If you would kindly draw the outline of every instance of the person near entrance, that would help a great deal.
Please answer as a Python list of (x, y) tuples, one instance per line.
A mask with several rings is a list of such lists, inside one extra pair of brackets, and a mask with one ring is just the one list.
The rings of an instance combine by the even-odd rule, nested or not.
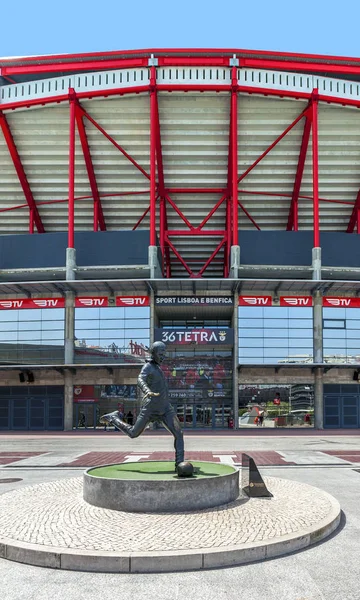
[(143, 394), (142, 405), (134, 426), (121, 421), (118, 410), (104, 415), (100, 418), (104, 422), (110, 423), (131, 438), (136, 438), (142, 433), (150, 422), (156, 422), (162, 424), (174, 436), (175, 458), (175, 468), (184, 461), (184, 446), (183, 435), (179, 420), (174, 409), (169, 401), (168, 394), (168, 386), (163, 372), (160, 366), (164, 359), (166, 354), (166, 345), (162, 342), (155, 342), (150, 348), (151, 356), (149, 361), (144, 365), (138, 378), (138, 386)]

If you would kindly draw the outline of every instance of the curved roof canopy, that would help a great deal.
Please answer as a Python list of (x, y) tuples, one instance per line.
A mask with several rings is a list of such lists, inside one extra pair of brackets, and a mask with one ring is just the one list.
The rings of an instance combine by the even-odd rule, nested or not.
[[(179, 49), (0, 59), (0, 234), (63, 232), (73, 228), (71, 206), (74, 198), (74, 231), (151, 228), (150, 240), (162, 246), (166, 276), (228, 276), (230, 247), (239, 243), (242, 229), (277, 230), (314, 230), (314, 245), (318, 245), (318, 231), (360, 232), (360, 59), (271, 53), (239, 50), (193, 50)], [(74, 134), (75, 164), (71, 159), (71, 130)]]

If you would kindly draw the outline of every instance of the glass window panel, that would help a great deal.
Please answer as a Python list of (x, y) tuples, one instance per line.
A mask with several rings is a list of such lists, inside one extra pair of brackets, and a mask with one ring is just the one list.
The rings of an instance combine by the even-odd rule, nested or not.
[(323, 310), (323, 318), (327, 318), (344, 319), (346, 318), (346, 312), (345, 308), (332, 308), (324, 307)]
[(261, 338), (247, 338), (239, 341), (240, 346), (244, 348), (255, 347), (262, 348), (263, 346), (263, 339)]
[(4, 322), (8, 321), (17, 322), (18, 320), (18, 315), (19, 311), (15, 310), (0, 310), (0, 322)]
[(289, 307), (288, 310), (289, 320), (301, 318), (310, 319), (312, 320), (312, 308), (310, 307)]
[(291, 337), (295, 339), (297, 338), (301, 338), (312, 339), (313, 337), (313, 333), (312, 329), (303, 329), (291, 328), (289, 333)]
[(253, 328), (247, 329), (249, 328), (239, 329), (239, 338), (255, 337), (259, 337), (262, 338), (263, 336), (263, 331), (260, 327), (259, 329)]
[(268, 318), (277, 319), (287, 319), (288, 315), (288, 308), (286, 307), (264, 307), (264, 317)]
[(353, 329), (347, 329), (346, 331), (346, 335), (347, 339), (353, 339), (351, 338), (359, 339), (360, 337), (360, 331), (356, 330), (357, 329), (351, 330)]
[(263, 330), (264, 338), (273, 338), (274, 336), (283, 338), (288, 339), (289, 334), (289, 330), (287, 328), (285, 329), (280, 329), (276, 330), (275, 328), (271, 329), (265, 329)]
[(347, 333), (345, 329), (339, 329), (341, 330), (333, 329), (324, 329), (323, 334), (323, 339), (341, 339), (345, 340)]
[(242, 318), (262, 318), (264, 309), (261, 307), (239, 307), (239, 317)]
[(288, 348), (288, 340), (286, 339), (275, 338), (271, 339), (265, 339), (264, 342), (264, 348), (272, 348), (270, 347), (279, 348)]
[(240, 356), (243, 357), (261, 357), (263, 354), (262, 349), (256, 350), (258, 349), (250, 348), (241, 348), (240, 351)]
[(291, 328), (302, 328), (300, 329), (306, 328), (312, 330), (313, 324), (312, 319), (292, 319), (290, 323), (289, 324)]
[(18, 327), (18, 323), (16, 322), (9, 321), (7, 322), (1, 322), (0, 326), (0, 330), (4, 332), (5, 331), (17, 331)]
[(39, 331), (42, 329), (42, 325), (41, 321), (36, 321), (32, 322), (27, 322), (19, 323), (18, 328), (19, 326), (19, 335), (21, 335), (21, 332), (30, 330), (33, 331)]
[(287, 319), (275, 319), (268, 318), (264, 319), (264, 327), (272, 328), (276, 328), (288, 329), (289, 327), (289, 323)]
[(324, 319), (323, 321), (323, 325), (324, 329), (345, 329), (345, 320), (341, 319)]
[(349, 329), (355, 329), (359, 331), (360, 334), (360, 320), (350, 320), (350, 319), (346, 321), (346, 328)]
[(0, 341), (7, 342), (7, 341), (12, 342), (17, 340), (18, 336), (18, 335), (17, 331), (4, 331), (6, 332), (0, 331)]
[(263, 323), (262, 320), (256, 319), (241, 319), (239, 323), (239, 325), (240, 329), (245, 328), (257, 328), (261, 327)]

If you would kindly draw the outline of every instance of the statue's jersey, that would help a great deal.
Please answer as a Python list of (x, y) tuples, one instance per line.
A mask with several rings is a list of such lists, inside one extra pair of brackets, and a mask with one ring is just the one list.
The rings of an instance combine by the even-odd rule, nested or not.
[(159, 365), (151, 360), (144, 365), (138, 377), (138, 385), (144, 395), (149, 391), (159, 393), (159, 396), (151, 396), (144, 400), (142, 404), (150, 404), (152, 412), (161, 414), (169, 404), (168, 393), (168, 386), (163, 372)]

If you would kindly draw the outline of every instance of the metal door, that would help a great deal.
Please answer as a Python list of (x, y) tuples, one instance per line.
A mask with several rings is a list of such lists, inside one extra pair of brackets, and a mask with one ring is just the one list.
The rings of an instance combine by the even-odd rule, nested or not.
[(31, 430), (44, 430), (45, 428), (46, 419), (45, 410), (46, 406), (45, 397), (31, 397), (28, 399), (29, 405), (29, 419), (28, 428)]
[(24, 397), (18, 397), (11, 400), (12, 407), (11, 405), (11, 429), (18, 430), (25, 430), (29, 429), (28, 408), (28, 398)]
[(340, 405), (341, 403), (339, 395), (335, 394), (324, 394), (324, 428), (340, 428)]
[(358, 395), (352, 395), (348, 394), (341, 397), (341, 427), (346, 428), (358, 428)]
[(10, 425), (10, 402), (9, 398), (0, 398), (0, 429), (5, 429), (5, 430), (9, 429)]

